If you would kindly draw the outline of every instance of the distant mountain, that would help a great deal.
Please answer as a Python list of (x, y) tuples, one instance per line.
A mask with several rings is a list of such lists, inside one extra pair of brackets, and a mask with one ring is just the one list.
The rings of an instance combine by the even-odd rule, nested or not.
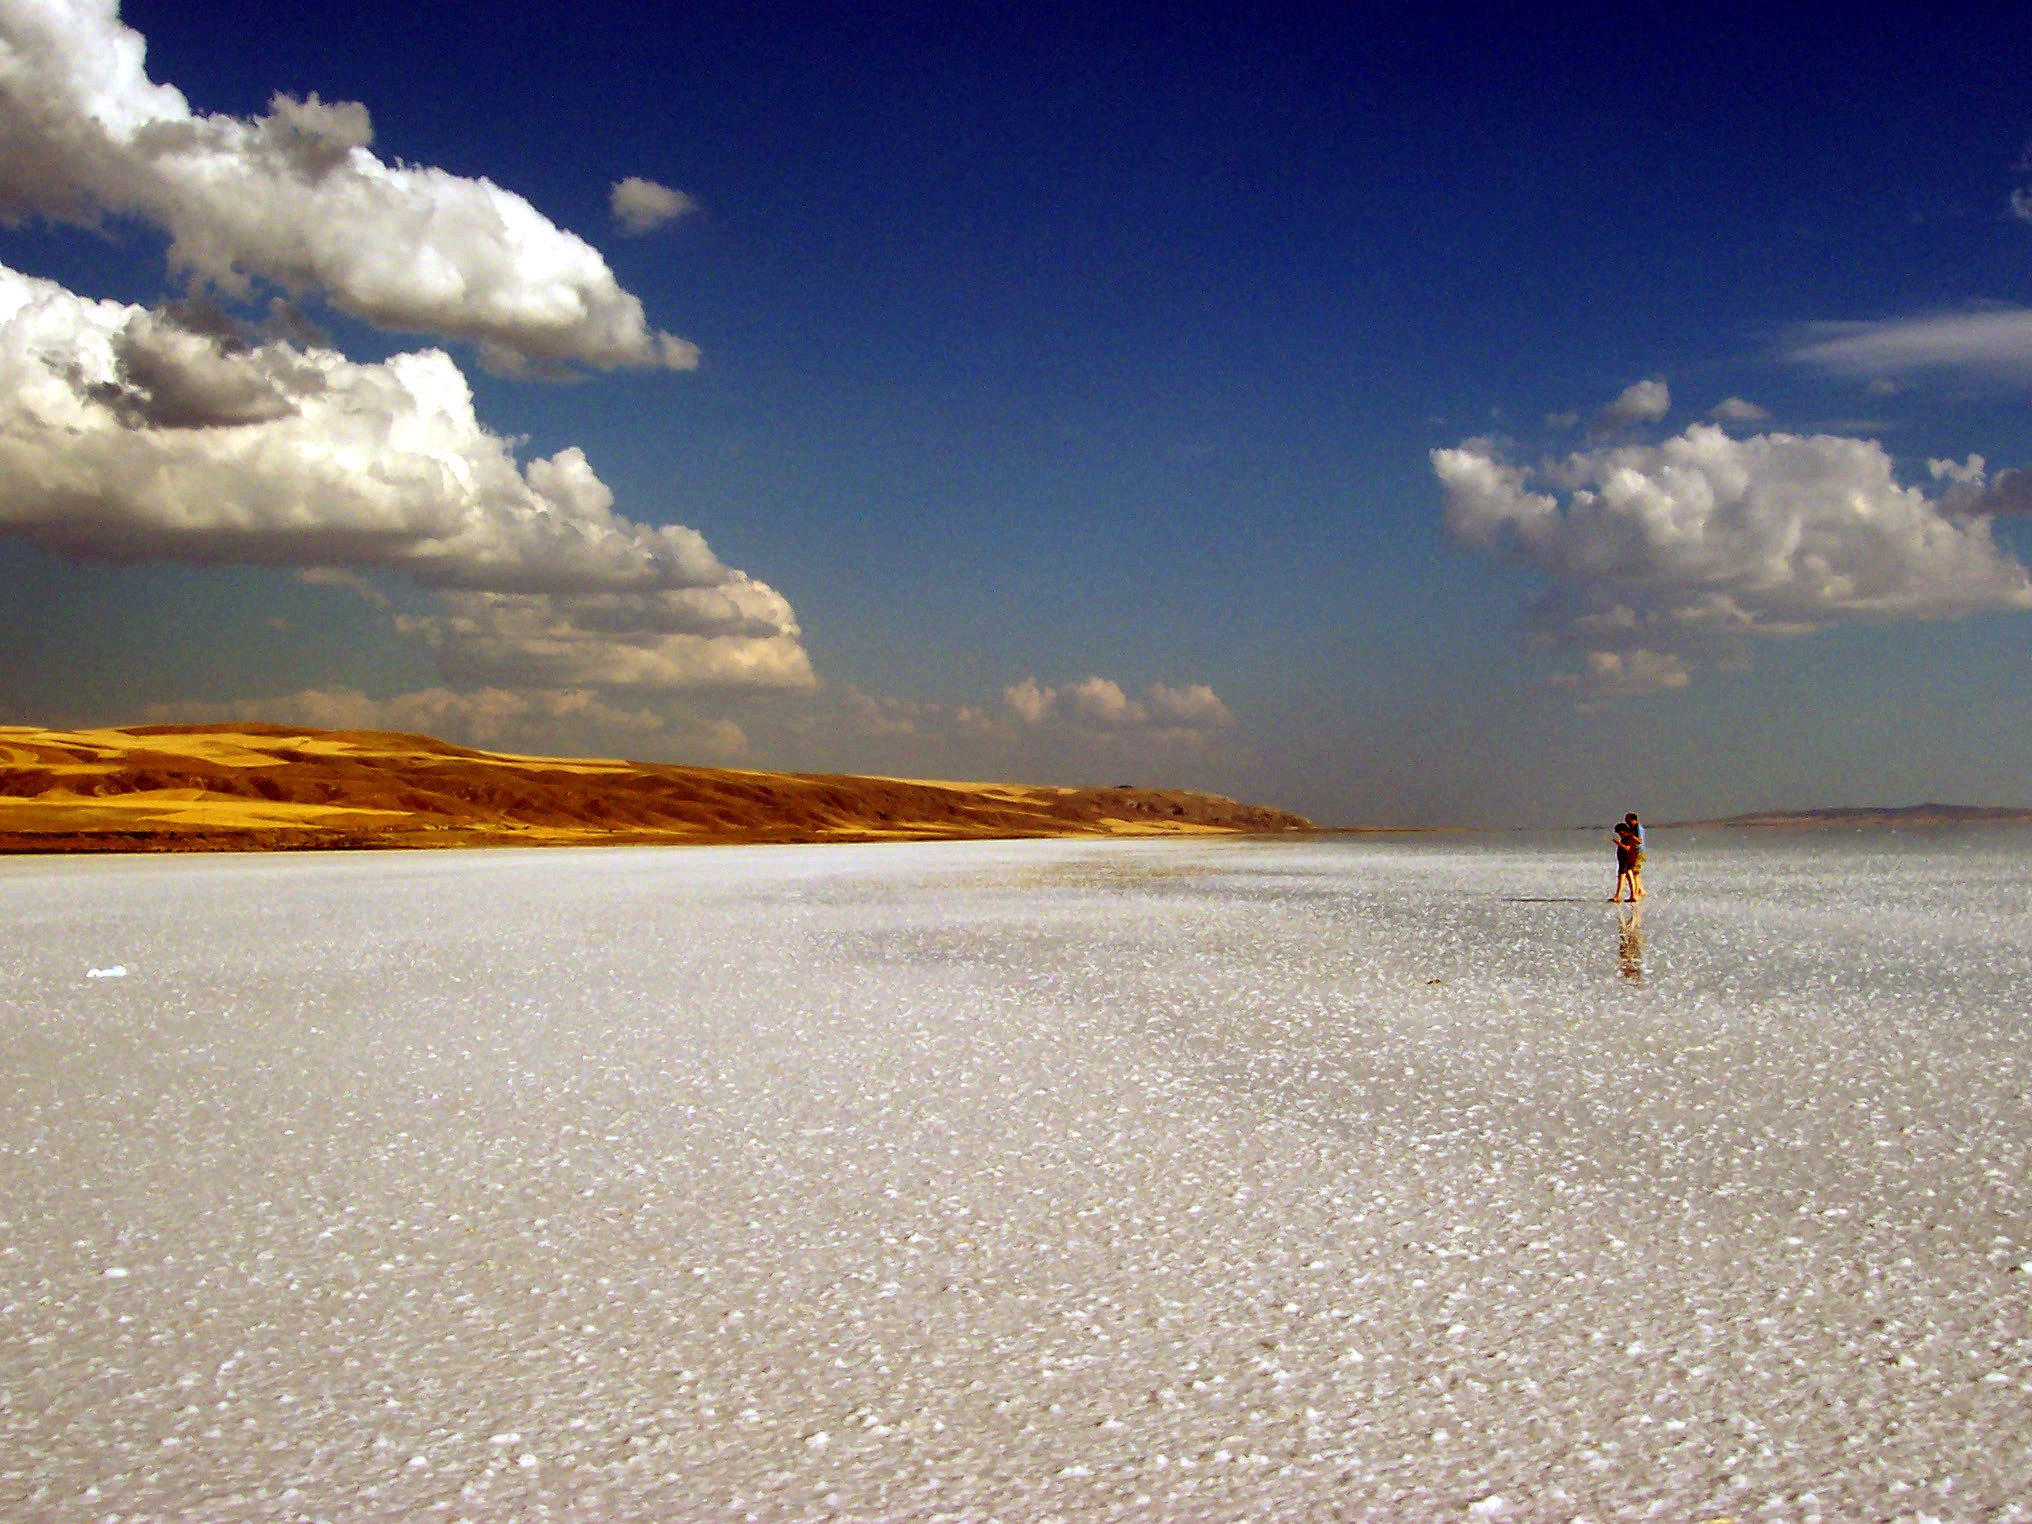
[(518, 756), (461, 748), (425, 736), (242, 723), (64, 731), (0, 725), (0, 852), (159, 851), (644, 843), (706, 843), (1217, 834), (1307, 829), (1304, 817), (1198, 792), (1130, 787), (1082, 788), (775, 773), (606, 760)]
[(1848, 807), (1759, 812), (1715, 819), (1668, 822), (1666, 826), (1683, 827), (1825, 829), (1848, 828), (1858, 829), (1969, 824), (2000, 825), (2032, 824), (2032, 808), (2001, 806), (1977, 806), (1930, 803), (1897, 807)]

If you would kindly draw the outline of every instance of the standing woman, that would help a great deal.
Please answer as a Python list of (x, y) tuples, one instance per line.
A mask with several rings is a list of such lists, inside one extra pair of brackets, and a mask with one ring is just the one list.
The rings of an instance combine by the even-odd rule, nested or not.
[(1609, 901), (1613, 903), (1622, 900), (1626, 886), (1630, 891), (1630, 900), (1634, 904), (1639, 892), (1635, 880), (1636, 863), (1639, 856), (1638, 839), (1627, 821), (1618, 821), (1611, 832), (1616, 855), (1617, 876)]
[(1642, 871), (1644, 866), (1646, 841), (1644, 829), (1636, 812), (1626, 814), (1624, 823), (1631, 838), (1634, 849), (1630, 870), (1630, 877), (1633, 890), (1632, 902), (1643, 899), (1647, 892), (1642, 883)]

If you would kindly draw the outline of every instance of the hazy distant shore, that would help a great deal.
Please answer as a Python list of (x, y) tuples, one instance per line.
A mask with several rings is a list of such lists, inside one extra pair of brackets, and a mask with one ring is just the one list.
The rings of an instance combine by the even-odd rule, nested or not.
[(1721, 818), (1665, 822), (1659, 828), (1802, 829), (1868, 829), (1910, 826), (1977, 825), (2032, 825), (2032, 808), (2005, 806), (1977, 806), (1928, 803), (1895, 807), (1843, 807), (1764, 811)]
[(973, 839), (1086, 836), (1137, 837), (1308, 830), (1304, 817), (1196, 791), (1131, 787), (1085, 788), (760, 772), (609, 760), (520, 756), (472, 750), (416, 735), (238, 723), (67, 731), (0, 726), (0, 853), (237, 851), (613, 844), (706, 844)]

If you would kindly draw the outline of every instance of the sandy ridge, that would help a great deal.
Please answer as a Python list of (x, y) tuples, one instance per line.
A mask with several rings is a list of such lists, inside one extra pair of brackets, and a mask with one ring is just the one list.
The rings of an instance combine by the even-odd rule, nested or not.
[(1258, 832), (1308, 828), (1301, 816), (1192, 791), (1133, 788), (1074, 788), (747, 771), (601, 759), (548, 758), (477, 751), (418, 735), (242, 723), (65, 731), (0, 725), (0, 852), (248, 850), (659, 842), (709, 843)]

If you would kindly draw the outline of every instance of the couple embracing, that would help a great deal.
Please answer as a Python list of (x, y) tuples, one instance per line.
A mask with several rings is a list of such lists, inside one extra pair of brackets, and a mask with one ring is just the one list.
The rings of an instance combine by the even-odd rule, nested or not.
[(1617, 874), (1614, 890), (1609, 898), (1612, 903), (1624, 899), (1626, 889), (1629, 901), (1634, 904), (1647, 895), (1641, 878), (1645, 855), (1645, 834), (1637, 815), (1632, 811), (1613, 827), (1612, 838), (1616, 850)]

